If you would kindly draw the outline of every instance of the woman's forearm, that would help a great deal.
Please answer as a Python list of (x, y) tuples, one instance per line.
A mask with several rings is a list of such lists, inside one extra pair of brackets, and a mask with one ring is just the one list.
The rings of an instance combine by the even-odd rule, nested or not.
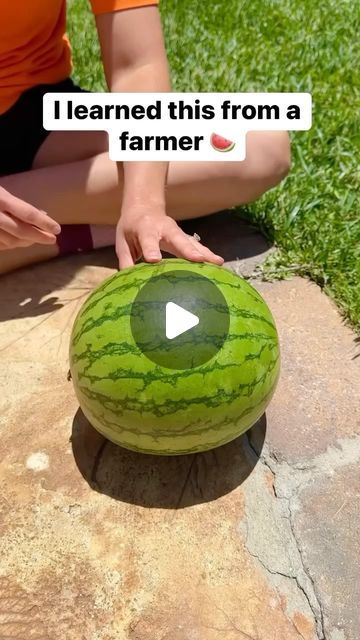
[[(137, 209), (142, 208), (148, 212), (152, 208), (163, 209), (165, 214), (165, 186), (168, 168), (168, 162), (141, 162), (131, 161), (119, 166), (119, 171), (123, 170), (124, 178), (124, 184), (122, 208), (127, 210), (133, 208)], [(114, 92), (160, 92), (171, 91), (167, 62), (165, 56), (159, 60), (140, 66), (130, 67), (117, 75), (110, 88)]]
[[(150, 213), (153, 208), (158, 212), (162, 210), (165, 214), (165, 187), (168, 167), (168, 163), (160, 162), (128, 162), (123, 164), (124, 180), (122, 207), (123, 210), (136, 209), (138, 212), (141, 208), (145, 213)], [(120, 164), (119, 170), (122, 169)]]
[[(157, 7), (145, 7), (132, 11), (115, 13), (99, 17), (97, 22), (107, 83), (110, 91), (122, 93), (133, 92), (167, 92), (171, 90), (170, 77), (159, 13)], [(168, 167), (168, 162), (134, 162), (119, 163), (119, 170), (124, 172), (124, 184), (122, 210), (146, 209), (148, 214), (152, 208), (158, 212), (162, 209), (165, 214), (165, 186)]]

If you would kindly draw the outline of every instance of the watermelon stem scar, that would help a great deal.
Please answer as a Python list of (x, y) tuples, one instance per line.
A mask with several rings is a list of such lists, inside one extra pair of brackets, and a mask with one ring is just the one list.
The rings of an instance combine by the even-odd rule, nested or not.
[(212, 133), (210, 139), (211, 146), (217, 151), (224, 152), (228, 152), (233, 150), (235, 146), (235, 142), (233, 142), (215, 133)]

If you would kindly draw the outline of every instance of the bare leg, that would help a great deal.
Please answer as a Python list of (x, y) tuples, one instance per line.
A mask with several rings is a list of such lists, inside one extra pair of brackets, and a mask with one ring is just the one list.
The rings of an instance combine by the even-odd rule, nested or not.
[[(101, 134), (67, 132), (51, 134), (40, 150), (31, 171), (0, 178), (0, 184), (10, 192), (44, 210), (61, 224), (116, 224), (121, 207), (122, 185), (119, 181), (116, 165), (107, 157), (105, 136)], [(166, 194), (168, 214), (178, 220), (194, 218), (254, 200), (279, 182), (289, 170), (289, 145), (287, 132), (250, 132), (247, 137), (247, 156), (244, 162), (178, 162), (170, 163)], [(34, 245), (33, 247), (0, 252), (0, 273), (37, 261), (46, 259), (57, 254), (57, 248), (53, 246)]]

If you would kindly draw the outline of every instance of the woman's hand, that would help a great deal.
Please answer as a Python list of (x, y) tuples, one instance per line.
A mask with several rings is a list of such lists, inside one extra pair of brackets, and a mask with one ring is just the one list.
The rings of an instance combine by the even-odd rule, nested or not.
[(12, 249), (18, 247), (22, 247), (29, 246), (35, 243), (46, 244), (54, 244), (56, 241), (56, 236), (61, 230), (60, 225), (49, 217), (45, 212), (39, 210), (31, 205), (9, 193), (4, 188), (0, 187), (0, 250)]
[(146, 211), (140, 209), (124, 210), (117, 225), (116, 244), (116, 250), (119, 260), (120, 269), (132, 266), (142, 255), (146, 262), (158, 262), (162, 259), (161, 250), (194, 262), (210, 262), (219, 265), (223, 265), (223, 259), (201, 244), (194, 238), (183, 232), (174, 220), (165, 214), (164, 210)]
[[(132, 161), (119, 164), (119, 171), (123, 185), (121, 216), (117, 227), (116, 247), (120, 268), (131, 267), (142, 255), (146, 262), (156, 262), (161, 260), (161, 250), (197, 262), (205, 261), (222, 264), (223, 260), (180, 229), (174, 220), (166, 215), (165, 206), (165, 188), (168, 166), (166, 162)], [(171, 85), (159, 10), (156, 6), (142, 6), (130, 11), (123, 11), (101, 14), (96, 17), (104, 67), (108, 86), (111, 91), (122, 93), (132, 92), (139, 93), (151, 93), (171, 91)]]

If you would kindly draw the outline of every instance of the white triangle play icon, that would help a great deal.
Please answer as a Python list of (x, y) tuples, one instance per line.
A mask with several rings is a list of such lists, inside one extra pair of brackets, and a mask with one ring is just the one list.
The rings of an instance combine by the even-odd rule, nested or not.
[(175, 338), (199, 324), (199, 318), (195, 315), (173, 302), (166, 303), (166, 337), (170, 340)]

